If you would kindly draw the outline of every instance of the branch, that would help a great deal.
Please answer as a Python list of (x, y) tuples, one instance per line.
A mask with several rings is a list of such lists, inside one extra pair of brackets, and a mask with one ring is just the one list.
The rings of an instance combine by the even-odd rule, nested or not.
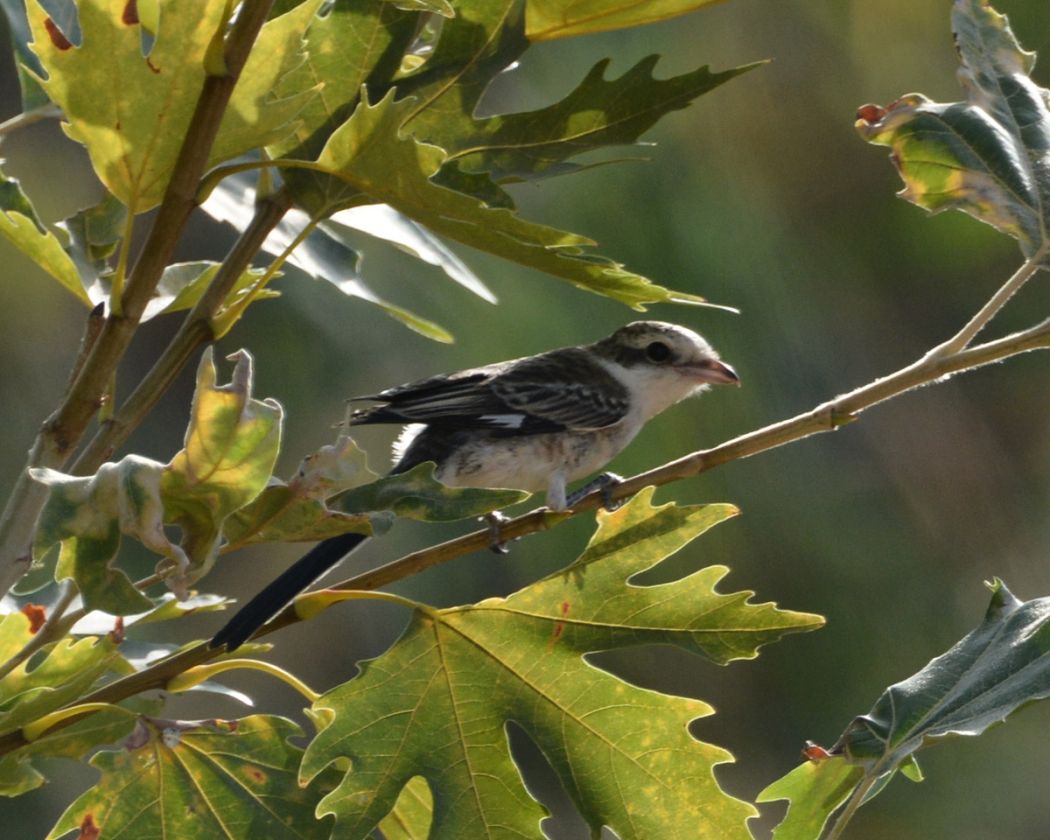
[[(819, 405), (812, 410), (726, 442), (711, 449), (699, 451), (623, 481), (607, 490), (613, 499), (624, 499), (651, 485), (662, 485), (701, 474), (722, 464), (745, 458), (818, 433), (831, 431), (854, 420), (867, 408), (919, 387), (944, 380), (955, 373), (971, 370), (1032, 350), (1050, 348), (1050, 319), (1034, 327), (948, 356), (928, 355), (898, 372)], [(406, 556), (330, 587), (336, 589), (372, 590), (460, 556), (487, 548), (492, 538), (488, 530), (482, 529)], [(119, 679), (78, 700), (76, 704), (115, 703), (147, 690), (162, 689), (178, 674), (224, 654), (203, 641), (134, 674)], [(509, 540), (546, 529), (562, 519), (601, 507), (605, 501), (602, 490), (585, 496), (570, 512), (553, 512), (543, 507), (515, 518), (501, 525), (501, 537)], [(291, 604), (256, 634), (256, 639), (301, 620)], [(27, 744), (20, 730), (0, 737), (0, 756)], [(56, 724), (56, 728), (74, 723), (79, 717), (69, 717)]]
[(30, 545), (36, 521), (48, 495), (47, 488), (29, 479), (28, 467), (61, 468), (71, 456), (99, 407), (119, 362), (125, 352), (196, 203), (197, 188), (230, 97), (248, 55), (274, 0), (245, 0), (224, 43), (225, 73), (207, 76), (163, 198), (150, 231), (120, 301), (120, 314), (111, 313), (59, 407), (44, 421), (0, 519), (0, 592), (6, 592), (26, 571), (30, 564)]

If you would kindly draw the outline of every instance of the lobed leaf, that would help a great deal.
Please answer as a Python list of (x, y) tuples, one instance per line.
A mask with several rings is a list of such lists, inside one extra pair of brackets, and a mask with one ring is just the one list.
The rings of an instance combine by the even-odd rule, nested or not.
[(229, 385), (218, 385), (211, 347), (205, 351), (197, 372), (197, 383), (183, 449), (165, 467), (161, 484), (165, 499), (165, 518), (183, 528), (182, 542), (196, 577), (211, 567), (224, 520), (261, 494), (270, 479), (279, 450), (284, 409), (273, 399), (257, 400), (252, 397), (253, 368), (250, 354), (242, 350), (228, 358), (236, 362)]
[[(354, 188), (374, 201), (388, 204), (436, 233), (567, 280), (584, 289), (614, 298), (642, 310), (645, 304), (664, 301), (701, 302), (701, 298), (668, 290), (624, 269), (622, 265), (583, 250), (593, 242), (583, 237), (525, 221), (506, 208), (491, 208), (474, 197), (439, 186), (429, 179), (440, 169), (448, 157), (442, 149), (402, 135), (400, 127), (414, 107), (412, 99), (394, 101), (392, 92), (374, 106), (363, 100), (352, 117), (332, 134), (317, 161), (319, 168), (352, 184)], [(297, 198), (311, 212), (324, 213), (323, 196), (299, 193)]]
[[(74, 579), (87, 607), (116, 615), (135, 614), (152, 610), (155, 604), (140, 594), (124, 571), (114, 566), (123, 533), (135, 538), (175, 566), (168, 584), (184, 596), (187, 583), (211, 567), (224, 519), (259, 495), (270, 477), (279, 446), (282, 409), (275, 401), (251, 398), (252, 371), (250, 357), (241, 350), (229, 385), (217, 385), (212, 349), (206, 349), (198, 369), (197, 387), (184, 447), (167, 465), (131, 454), (118, 462), (104, 464), (94, 476), (73, 476), (46, 469), (31, 469), (31, 476), (50, 487), (50, 494), (41, 516), (33, 553), (40, 558), (54, 543), (62, 543), (56, 577)], [(182, 530), (180, 544), (172, 543), (165, 530), (167, 524), (177, 524)]]
[(377, 476), (367, 467), (367, 458), (348, 436), (342, 435), (334, 445), (322, 447), (318, 452), (304, 459), (293, 477), (286, 482), (274, 477), (256, 499), (227, 518), (223, 526), (227, 551), (257, 542), (286, 541), (319, 541), (348, 532), (373, 534), (373, 518), (366, 513), (348, 513), (330, 508), (327, 503), (330, 498), (344, 491), (375, 480)]
[(0, 234), (80, 300), (89, 308), (94, 305), (82, 282), (76, 266), (57, 236), (40, 221), (29, 199), (22, 190), (19, 180), (7, 177), (0, 171)]
[(818, 627), (821, 618), (748, 603), (749, 593), (722, 595), (712, 588), (724, 570), (705, 570), (667, 584), (643, 588), (626, 582), (736, 511), (730, 506), (652, 508), (650, 488), (619, 511), (602, 517), (598, 532), (577, 564), (509, 597), (446, 610), (418, 609), (403, 637), (385, 655), (363, 664), (359, 677), (327, 693), (315, 704), (314, 713), (325, 725), (304, 756), (302, 776), (309, 779), (332, 762), (350, 762), (341, 785), (320, 803), (319, 813), (335, 813), (339, 836), (362, 837), (390, 812), (407, 783), (419, 789), (421, 776), (433, 795), (432, 839), (471, 837), (543, 837), (538, 824), (546, 812), (527, 793), (507, 750), (506, 723), (511, 720), (523, 727), (542, 749), (593, 831), (608, 825), (620, 838), (747, 838), (745, 822), (754, 809), (720, 791), (712, 767), (732, 759), (725, 750), (696, 741), (688, 732), (689, 721), (713, 712), (706, 703), (636, 688), (591, 665), (583, 658), (588, 652), (638, 644), (673, 644), (720, 662), (755, 655), (758, 647), (787, 633)]
[(301, 732), (292, 722), (279, 717), (258, 715), (234, 721), (157, 721), (141, 718), (136, 733), (123, 750), (97, 753), (90, 763), (103, 774), (99, 781), (69, 806), (47, 837), (54, 840), (82, 827), (86, 818), (107, 837), (192, 837), (196, 840), (227, 840), (231, 837), (289, 838), (327, 838), (331, 825), (314, 817), (314, 808), (325, 789), (322, 783), (302, 790), (294, 782), (301, 752), (287, 741)]
[[(106, 187), (136, 215), (158, 204), (163, 195), (197, 101), (216, 40), (222, 36), (231, 10), (227, 0), (158, 0), (159, 22), (150, 32), (154, 40), (147, 56), (142, 51), (142, 29), (135, 4), (124, 0), (91, 0), (77, 4), (82, 41), (74, 46), (53, 23), (39, 0), (29, 0), (27, 8), (33, 39), (31, 46), (48, 76), (39, 80), (50, 98), (64, 110), (67, 134), (86, 146), (94, 168)], [(272, 94), (277, 81), (301, 60), (301, 31), (319, 0), (311, 0), (266, 24), (232, 97), (209, 160), (213, 164), (276, 140), (292, 129), (291, 121), (312, 94), (303, 91), (279, 100)]]
[(760, 792), (756, 798), (757, 804), (785, 800), (789, 802), (788, 813), (773, 832), (773, 840), (814, 840), (820, 837), (831, 815), (844, 804), (864, 776), (863, 769), (850, 763), (840, 756), (832, 756), (825, 759), (805, 762)]
[[(125, 672), (129, 669), (113, 641), (108, 638), (89, 637), (76, 640), (65, 637), (48, 650), (42, 660), (31, 659), (22, 663), (0, 679), (0, 732), (10, 732), (81, 697), (105, 674), (110, 671)], [(0, 632), (9, 639), (12, 632), (19, 632), (19, 628), (12, 628), (10, 623), (13, 618), (26, 620), (20, 613), (5, 617), (0, 627)]]
[(982, 0), (954, 0), (952, 22), (960, 64), (959, 77), (967, 93), (966, 102), (936, 103), (920, 94), (907, 94), (884, 109), (870, 104), (859, 110), (856, 126), (864, 140), (893, 149), (891, 157), (906, 185), (898, 195), (933, 212), (957, 208), (1017, 238), (1026, 257), (1045, 253), (1050, 174), (1050, 92), (1036, 85), (1030, 77), (1035, 56), (1021, 49), (1005, 18)]
[(508, 489), (492, 489), (467, 487), (457, 488), (448, 487), (434, 478), (435, 464), (426, 462), (406, 472), (387, 475), (373, 482), (348, 490), (333, 499), (330, 505), (351, 515), (389, 511), (400, 517), (425, 521), (450, 521), (474, 517), (515, 504), (530, 496), (527, 492)]
[(643, 59), (616, 79), (608, 80), (604, 78), (610, 59), (600, 60), (568, 96), (553, 105), (529, 112), (498, 115), (473, 122), (472, 130), (453, 136), (435, 134), (427, 137), (450, 152), (450, 159), (467, 172), (488, 172), (494, 179), (529, 178), (547, 174), (562, 174), (575, 168), (564, 163), (568, 158), (611, 145), (632, 144), (667, 113), (687, 107), (693, 100), (758, 65), (752, 64), (713, 74), (707, 66), (664, 80), (654, 79), (652, 72), (660, 56), (652, 55)]

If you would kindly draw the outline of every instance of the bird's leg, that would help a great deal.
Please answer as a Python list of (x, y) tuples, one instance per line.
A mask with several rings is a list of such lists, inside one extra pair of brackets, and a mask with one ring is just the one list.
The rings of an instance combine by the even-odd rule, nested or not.
[(504, 555), (509, 553), (509, 549), (506, 541), (502, 540), (501, 535), (501, 528), (509, 519), (505, 515), (498, 511), (492, 511), (481, 517), (479, 520), (485, 523), (489, 532), (490, 541), (489, 548), (493, 553)]
[(565, 503), (571, 508), (583, 498), (592, 492), (600, 490), (602, 494), (602, 507), (606, 510), (611, 512), (622, 506), (625, 500), (613, 500), (612, 495), (612, 489), (623, 482), (623, 477), (611, 472), (606, 472), (599, 475), (585, 485), (568, 496)]

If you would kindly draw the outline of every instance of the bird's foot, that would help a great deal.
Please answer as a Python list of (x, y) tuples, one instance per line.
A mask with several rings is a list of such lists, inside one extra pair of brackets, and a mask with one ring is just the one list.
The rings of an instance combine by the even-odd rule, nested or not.
[(479, 518), (481, 522), (485, 523), (489, 533), (489, 549), (494, 553), (504, 555), (509, 553), (507, 541), (502, 539), (501, 532), (502, 526), (507, 522), (511, 520), (499, 511), (492, 511), (487, 514)]
[(611, 472), (606, 472), (599, 475), (594, 479), (568, 496), (566, 500), (566, 505), (571, 508), (583, 498), (596, 490), (600, 490), (602, 495), (602, 507), (606, 510), (611, 512), (622, 506), (626, 500), (613, 500), (612, 495), (612, 490), (623, 482), (623, 477)]

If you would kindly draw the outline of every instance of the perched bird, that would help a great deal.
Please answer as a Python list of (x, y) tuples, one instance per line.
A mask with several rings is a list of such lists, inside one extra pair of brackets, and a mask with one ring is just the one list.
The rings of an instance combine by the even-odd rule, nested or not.
[[(541, 354), (423, 379), (360, 398), (381, 404), (352, 412), (351, 425), (391, 423), (408, 425), (394, 448), (396, 474), (431, 460), (436, 464), (436, 478), (449, 486), (501, 487), (534, 491), (545, 490), (549, 507), (563, 510), (570, 502), (566, 484), (600, 470), (633, 439), (644, 424), (668, 407), (715, 384), (737, 384), (738, 376), (700, 335), (688, 329), (659, 321), (632, 322), (594, 344), (552, 350)], [(237, 648), (294, 597), (366, 539), (362, 534), (347, 534), (322, 541), (248, 602), (211, 640), (211, 647)]]

